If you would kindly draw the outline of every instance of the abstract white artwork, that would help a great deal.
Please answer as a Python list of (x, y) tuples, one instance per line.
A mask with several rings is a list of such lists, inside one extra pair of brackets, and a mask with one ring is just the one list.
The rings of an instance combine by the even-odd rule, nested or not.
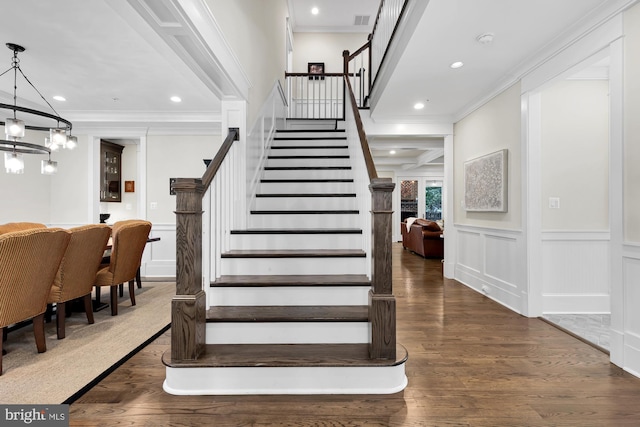
[(507, 212), (507, 188), (508, 150), (504, 149), (480, 157), (469, 160), (464, 163), (464, 186), (465, 190), (464, 197), (465, 208), (467, 211), (490, 212)]

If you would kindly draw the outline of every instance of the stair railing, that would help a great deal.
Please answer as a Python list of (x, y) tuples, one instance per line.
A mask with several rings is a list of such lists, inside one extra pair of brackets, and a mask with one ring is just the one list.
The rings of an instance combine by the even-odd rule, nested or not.
[(405, 11), (408, 0), (381, 0), (379, 9), (373, 29), (366, 43), (352, 54), (347, 51), (343, 51), (344, 65), (344, 72), (351, 76), (351, 83), (358, 108), (365, 108), (369, 106), (369, 95), (374, 84), (379, 70), (386, 56), (400, 21)]
[[(172, 362), (195, 360), (205, 352), (206, 300), (206, 293), (203, 288), (202, 261), (202, 234), (203, 198), (208, 188), (213, 184), (213, 188), (219, 189), (228, 186), (233, 178), (228, 172), (234, 163), (233, 143), (239, 139), (237, 129), (230, 129), (229, 133), (215, 157), (208, 166), (202, 178), (177, 178), (171, 186), (176, 195), (176, 294), (172, 300), (171, 337), (171, 356)], [(230, 211), (217, 217), (218, 224), (215, 228), (226, 229), (219, 221), (228, 221), (234, 216)], [(223, 193), (212, 200), (212, 204), (223, 205), (227, 199)], [(233, 203), (228, 203), (226, 209), (232, 209)]]
[[(345, 74), (344, 79), (347, 90), (345, 116), (345, 126), (350, 152), (359, 151), (351, 155), (355, 181), (358, 194), (366, 194), (367, 186), (372, 198), (366, 198), (360, 208), (365, 213), (363, 230), (365, 248), (370, 248), (371, 274), (372, 285), (369, 294), (369, 322), (371, 326), (371, 336), (369, 350), (371, 359), (396, 359), (396, 306), (392, 285), (392, 256), (391, 251), (392, 237), (392, 195), (395, 185), (390, 178), (379, 178), (374, 163), (349, 77)], [(371, 215), (365, 215), (368, 210)]]
[(288, 119), (329, 119), (344, 120), (344, 90), (343, 73), (284, 73), (287, 83)]

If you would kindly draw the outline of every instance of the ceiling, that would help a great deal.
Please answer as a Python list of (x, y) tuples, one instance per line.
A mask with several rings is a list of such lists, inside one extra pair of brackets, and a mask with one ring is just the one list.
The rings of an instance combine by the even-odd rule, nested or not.
[[(159, 5), (169, 0), (59, 0), (55, 1), (22, 0), (9, 2), (0, 32), (0, 41), (18, 43), (28, 49), (19, 55), (21, 67), (33, 84), (63, 117), (87, 125), (97, 126), (112, 120), (143, 127), (154, 121), (178, 126), (194, 117), (219, 118), (220, 98), (205, 78), (194, 71), (131, 4)], [(575, 26), (582, 24), (619, 0), (424, 0), (425, 9), (402, 55), (398, 56), (393, 72), (372, 112), (372, 119), (381, 122), (419, 123), (452, 122), (471, 110), (494, 89), (518, 78), (538, 54), (559, 38), (568, 35)], [(378, 10), (379, 0), (287, 0), (291, 11), (294, 31), (351, 32), (370, 32)], [(370, 141), (376, 162), (381, 168), (422, 171), (443, 163), (442, 137), (415, 135), (397, 137), (370, 135)], [(18, 98), (41, 110), (44, 104), (37, 93), (18, 79)], [(0, 102), (12, 103), (13, 80), (8, 74), (0, 77)], [(11, 50), (0, 51), (0, 73), (11, 66)], [(482, 33), (495, 35), (491, 44), (481, 44), (475, 39)], [(370, 16), (367, 25), (355, 25), (357, 16)], [(448, 66), (455, 61), (464, 61), (464, 67), (454, 70)], [(53, 95), (64, 95), (66, 102), (52, 101)], [(425, 109), (414, 110), (415, 102), (424, 102)], [(183, 99), (180, 103), (171, 102), (170, 97), (176, 95)], [(309, 13), (314, 5), (320, 10), (316, 16)]]

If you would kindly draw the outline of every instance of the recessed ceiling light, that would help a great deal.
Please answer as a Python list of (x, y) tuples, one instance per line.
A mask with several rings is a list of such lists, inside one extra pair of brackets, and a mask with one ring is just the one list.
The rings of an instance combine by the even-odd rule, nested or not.
[(396, 154), (396, 151), (395, 150), (391, 150), (390, 149), (389, 154), (394, 155), (392, 154)]
[(66, 98), (60, 95), (56, 95), (52, 97), (54, 98), (52, 99), (59, 101), (66, 101)]
[(182, 101), (180, 97), (178, 96), (173, 96), (169, 99), (173, 102), (178, 103)]
[(459, 61), (455, 62), (453, 62), (450, 66), (450, 68), (455, 69), (462, 67), (464, 64), (463, 62)]
[(421, 102), (419, 102), (414, 105), (414, 109), (419, 110), (424, 108), (425, 106), (425, 104)]
[(311, 10), (311, 13), (314, 15), (318, 15), (319, 13), (319, 9), (317, 7), (313, 7)]

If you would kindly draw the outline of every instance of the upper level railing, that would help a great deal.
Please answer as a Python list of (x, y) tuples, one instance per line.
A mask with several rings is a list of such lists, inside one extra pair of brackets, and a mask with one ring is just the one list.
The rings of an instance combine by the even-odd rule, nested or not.
[(296, 119), (344, 119), (344, 105), (345, 87), (342, 73), (323, 73), (319, 74), (307, 73), (285, 73), (288, 98), (288, 117)]
[(405, 11), (408, 0), (381, 0), (380, 6), (372, 32), (364, 45), (351, 54), (347, 51), (343, 51), (344, 65), (344, 72), (351, 76), (351, 82), (358, 107), (365, 108), (369, 106), (369, 95), (375, 83), (378, 72), (386, 56), (397, 29), (399, 23)]

